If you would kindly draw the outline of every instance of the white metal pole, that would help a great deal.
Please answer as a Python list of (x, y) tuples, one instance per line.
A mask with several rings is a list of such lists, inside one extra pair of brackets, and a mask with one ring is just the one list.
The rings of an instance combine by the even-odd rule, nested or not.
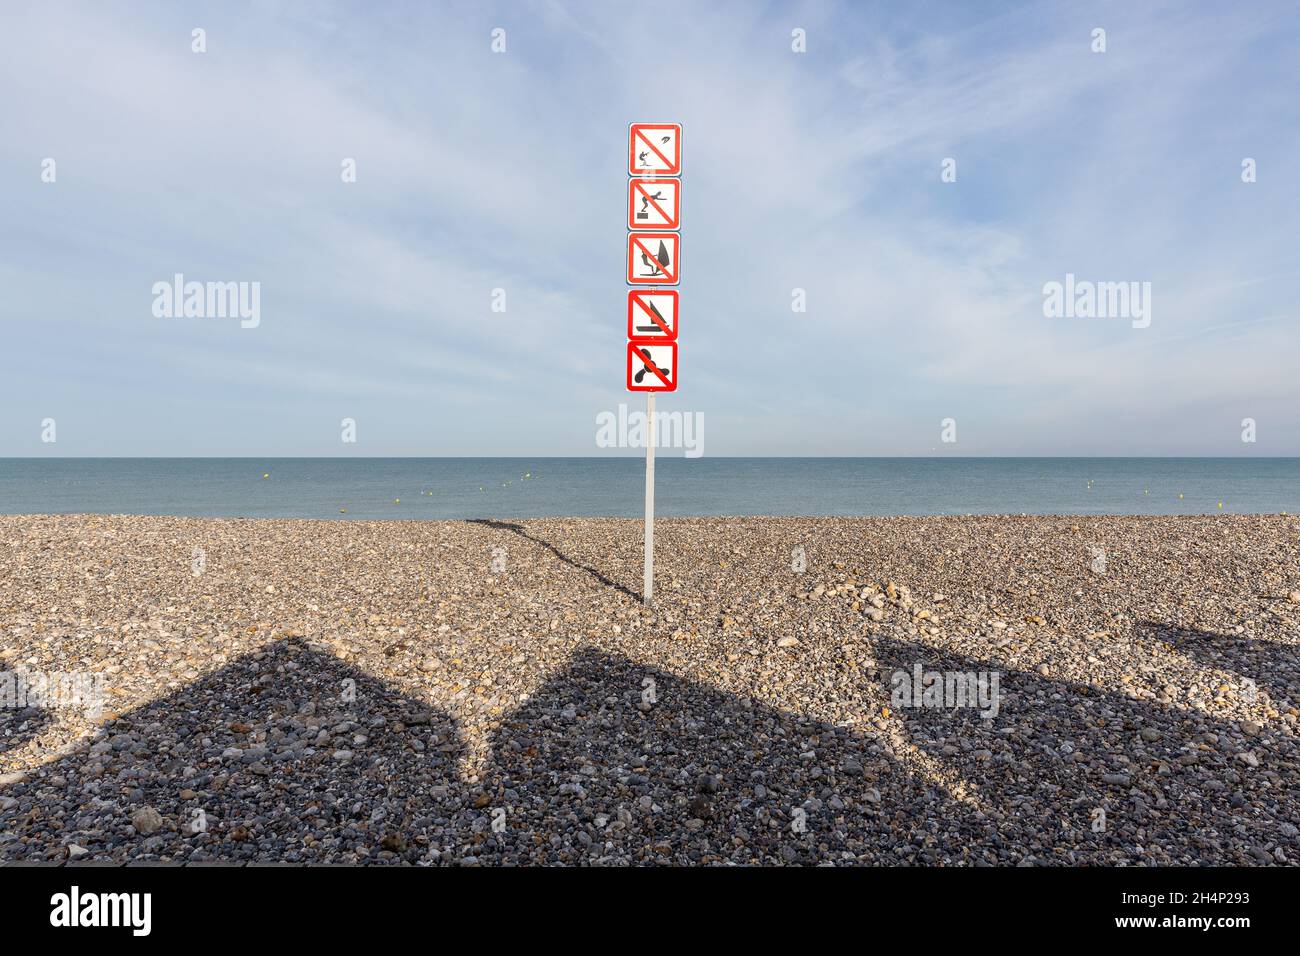
[(644, 603), (648, 606), (653, 605), (654, 508), (654, 458), (656, 442), (655, 405), (655, 393), (650, 391), (647, 395), (647, 433), (644, 544)]

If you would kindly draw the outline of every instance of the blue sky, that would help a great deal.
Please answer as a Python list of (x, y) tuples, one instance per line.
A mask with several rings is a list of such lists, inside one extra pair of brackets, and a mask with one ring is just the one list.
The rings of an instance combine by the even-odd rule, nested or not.
[[(0, 455), (595, 455), (596, 414), (645, 401), (624, 391), (626, 136), (630, 120), (685, 122), (681, 388), (658, 406), (705, 414), (708, 455), (1300, 454), (1300, 17), (1294, 4), (556, 3), (9, 4), (0, 13), (0, 324)], [(236, 319), (154, 318), (152, 285), (177, 273), (202, 281), (260, 281), (261, 325), (243, 330)], [(1086, 280), (1151, 282), (1151, 327), (1136, 330), (1127, 319), (1045, 318), (1042, 286), (1069, 273)], [(357, 444), (340, 443), (342, 418), (357, 420)], [(957, 443), (940, 443), (941, 420), (957, 420)], [(57, 421), (57, 444), (40, 442), (44, 418)], [(341, 182), (343, 158), (356, 158), (357, 183)], [(1240, 181), (1244, 157), (1257, 161), (1258, 182)], [(1245, 417), (1257, 421), (1257, 443), (1240, 442)], [(806, 289), (807, 312), (791, 312), (792, 289)], [(206, 30), (207, 53), (191, 52), (193, 28)], [(1106, 53), (1091, 52), (1093, 28), (1106, 29)], [(492, 29), (506, 30), (506, 53), (491, 52)], [(957, 181), (941, 182), (941, 162), (956, 159)], [(56, 159), (56, 182), (40, 181), (44, 158)], [(806, 53), (791, 51), (793, 29), (806, 30)], [(506, 312), (491, 311), (494, 288), (506, 289)]]

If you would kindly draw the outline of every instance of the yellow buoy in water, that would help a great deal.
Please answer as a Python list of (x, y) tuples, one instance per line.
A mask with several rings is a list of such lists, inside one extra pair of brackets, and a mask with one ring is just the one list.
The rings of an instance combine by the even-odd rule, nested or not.
[(343, 514), (347, 513), (347, 509), (345, 508), (341, 508), (339, 513)]
[(264, 475), (262, 476), (264, 480), (269, 478), (269, 473), (264, 473)]
[(1224, 504), (1221, 500), (1218, 503), (1218, 508), (1221, 509), (1223, 508)]
[(1180, 499), (1178, 500), (1183, 500), (1184, 496), (1183, 493), (1179, 493), (1178, 498)]

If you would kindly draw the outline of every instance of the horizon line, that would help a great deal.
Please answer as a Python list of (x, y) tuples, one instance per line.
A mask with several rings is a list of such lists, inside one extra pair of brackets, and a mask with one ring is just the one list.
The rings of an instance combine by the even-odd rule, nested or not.
[[(627, 460), (640, 461), (644, 456), (640, 454), (619, 454), (615, 455), (95, 455), (31, 456), (0, 455), (0, 461), (147, 460), (335, 460), (381, 461), (402, 460)], [(712, 455), (689, 458), (683, 455), (666, 455), (665, 458), (700, 461), (707, 458), (734, 460), (1016, 460), (1145, 460), (1149, 459), (1246, 461), (1251, 460), (1300, 460), (1300, 455), (1264, 455), (1260, 454), (1224, 455), (1164, 454), (1140, 455), (1000, 455)], [(656, 459), (663, 450), (656, 448)]]

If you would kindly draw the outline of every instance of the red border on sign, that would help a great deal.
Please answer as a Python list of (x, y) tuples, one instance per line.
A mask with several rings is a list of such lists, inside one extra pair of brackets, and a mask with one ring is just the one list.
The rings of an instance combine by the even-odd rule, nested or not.
[[(629, 289), (628, 294), (628, 319), (627, 336), (629, 340), (643, 344), (654, 344), (675, 341), (678, 336), (680, 317), (679, 292), (675, 289), (654, 290), (648, 289)], [(662, 328), (664, 327), (641, 299), (644, 298), (671, 298), (673, 305), (673, 318), (671, 326), (664, 335), (655, 335), (639, 332), (634, 328), (638, 324), (646, 325), (646, 320)]]
[[(632, 123), (629, 127), (628, 173), (632, 176), (653, 174), (659, 176), (678, 176), (681, 172), (682, 140), (682, 124), (675, 124)], [(653, 130), (671, 130), (675, 132), (675, 162), (671, 160), (647, 137), (642, 133)], [(636, 157), (638, 140), (646, 147), (650, 148), (669, 168), (661, 170), (636, 167)]]
[[(629, 230), (660, 231), (674, 231), (680, 229), (681, 187), (681, 180), (664, 178), (651, 179), (647, 178), (634, 178), (629, 180), (629, 198), (627, 224)], [(635, 220), (636, 206), (642, 195), (656, 211), (670, 222), (662, 225), (651, 225)], [(671, 185), (673, 189), (673, 210), (671, 215), (654, 199), (649, 196), (646, 186), (655, 185)]]
[[(679, 377), (677, 367), (678, 350), (676, 341), (657, 343), (631, 342), (627, 343), (627, 356), (626, 385), (628, 390), (634, 392), (671, 392), (676, 390)], [(669, 348), (671, 357), (670, 381), (664, 378), (653, 363), (648, 363), (654, 384), (650, 385), (638, 385), (633, 382), (633, 366), (638, 362), (644, 367), (647, 363), (643, 355), (636, 350), (652, 344)], [(637, 356), (634, 363), (634, 352)]]
[[(671, 232), (650, 233), (634, 232), (628, 235), (628, 247), (626, 263), (626, 282), (631, 285), (672, 286), (680, 283), (680, 264), (681, 238), (679, 233)], [(634, 276), (634, 254), (643, 254), (657, 261), (657, 250), (653, 252), (640, 242), (643, 239), (649, 241), (673, 239), (674, 261), (670, 269), (662, 269), (660, 277)]]

